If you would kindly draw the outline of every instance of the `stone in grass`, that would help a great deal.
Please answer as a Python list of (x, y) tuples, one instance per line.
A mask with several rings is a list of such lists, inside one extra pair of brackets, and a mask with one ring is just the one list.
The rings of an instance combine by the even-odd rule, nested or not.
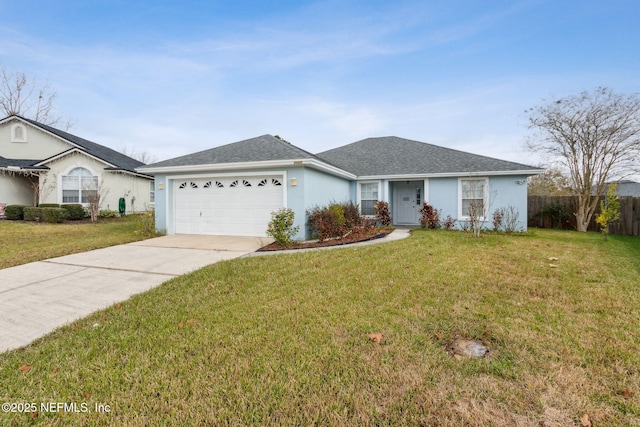
[(451, 343), (448, 348), (453, 355), (456, 359), (467, 358), (483, 358), (487, 356), (490, 350), (483, 344), (479, 341), (461, 338), (458, 338)]

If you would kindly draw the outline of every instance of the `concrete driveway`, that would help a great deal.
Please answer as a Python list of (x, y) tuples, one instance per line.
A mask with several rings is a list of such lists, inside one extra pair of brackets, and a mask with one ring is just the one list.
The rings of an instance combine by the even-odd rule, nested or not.
[(0, 270), (0, 352), (22, 347), (61, 326), (157, 286), (170, 279), (219, 261), (236, 258), (250, 253), (273, 241), (266, 238), (213, 236), (171, 235), (138, 242), (110, 247), (46, 260)]

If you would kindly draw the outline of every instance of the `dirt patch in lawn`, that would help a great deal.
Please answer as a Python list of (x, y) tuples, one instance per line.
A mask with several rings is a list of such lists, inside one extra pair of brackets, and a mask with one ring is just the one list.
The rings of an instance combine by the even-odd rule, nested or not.
[(263, 251), (274, 251), (298, 249), (305, 249), (325, 247), (345, 245), (372, 240), (384, 237), (392, 232), (393, 228), (375, 228), (371, 229), (367, 229), (357, 230), (339, 238), (333, 239), (329, 239), (322, 241), (313, 241), (297, 242), (289, 246), (282, 246), (274, 242), (258, 250), (258, 252)]

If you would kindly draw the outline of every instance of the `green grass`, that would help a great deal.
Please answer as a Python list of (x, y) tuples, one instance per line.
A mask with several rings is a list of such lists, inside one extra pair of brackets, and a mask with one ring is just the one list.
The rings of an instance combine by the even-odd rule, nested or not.
[[(640, 239), (613, 236), (605, 243), (599, 234), (536, 230), (524, 236), (484, 235), (478, 240), (459, 232), (417, 231), (408, 239), (379, 245), (240, 259), (218, 263), (180, 278), (61, 329), (27, 347), (0, 355), (0, 400), (7, 402), (68, 402), (110, 405), (110, 413), (40, 413), (34, 420), (27, 414), (0, 414), (0, 425), (39, 423), (54, 425), (457, 425), (535, 426), (578, 425), (585, 414), (595, 426), (640, 425), (640, 358)], [(445, 348), (456, 337), (481, 338), (491, 350), (489, 359), (456, 361)], [(367, 333), (384, 333), (382, 345), (368, 340)], [(33, 366), (25, 374), (18, 368), (24, 364)], [(558, 257), (551, 269), (548, 257)]]
[(96, 223), (78, 222), (69, 221), (62, 224), (53, 224), (29, 222), (0, 221), (0, 269), (59, 256), (125, 243), (146, 239), (139, 230), (140, 226), (138, 215), (130, 215), (122, 218), (100, 220)]

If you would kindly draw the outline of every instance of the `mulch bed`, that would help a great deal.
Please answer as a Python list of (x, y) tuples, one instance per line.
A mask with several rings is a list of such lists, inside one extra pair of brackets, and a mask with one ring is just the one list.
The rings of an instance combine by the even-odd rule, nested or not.
[(304, 249), (325, 247), (345, 245), (372, 240), (384, 237), (392, 232), (394, 229), (384, 228), (374, 228), (369, 230), (363, 230), (351, 233), (349, 235), (336, 239), (325, 240), (321, 242), (317, 241), (299, 242), (287, 247), (282, 246), (274, 242), (259, 249), (258, 252), (267, 251), (274, 251), (298, 249)]

